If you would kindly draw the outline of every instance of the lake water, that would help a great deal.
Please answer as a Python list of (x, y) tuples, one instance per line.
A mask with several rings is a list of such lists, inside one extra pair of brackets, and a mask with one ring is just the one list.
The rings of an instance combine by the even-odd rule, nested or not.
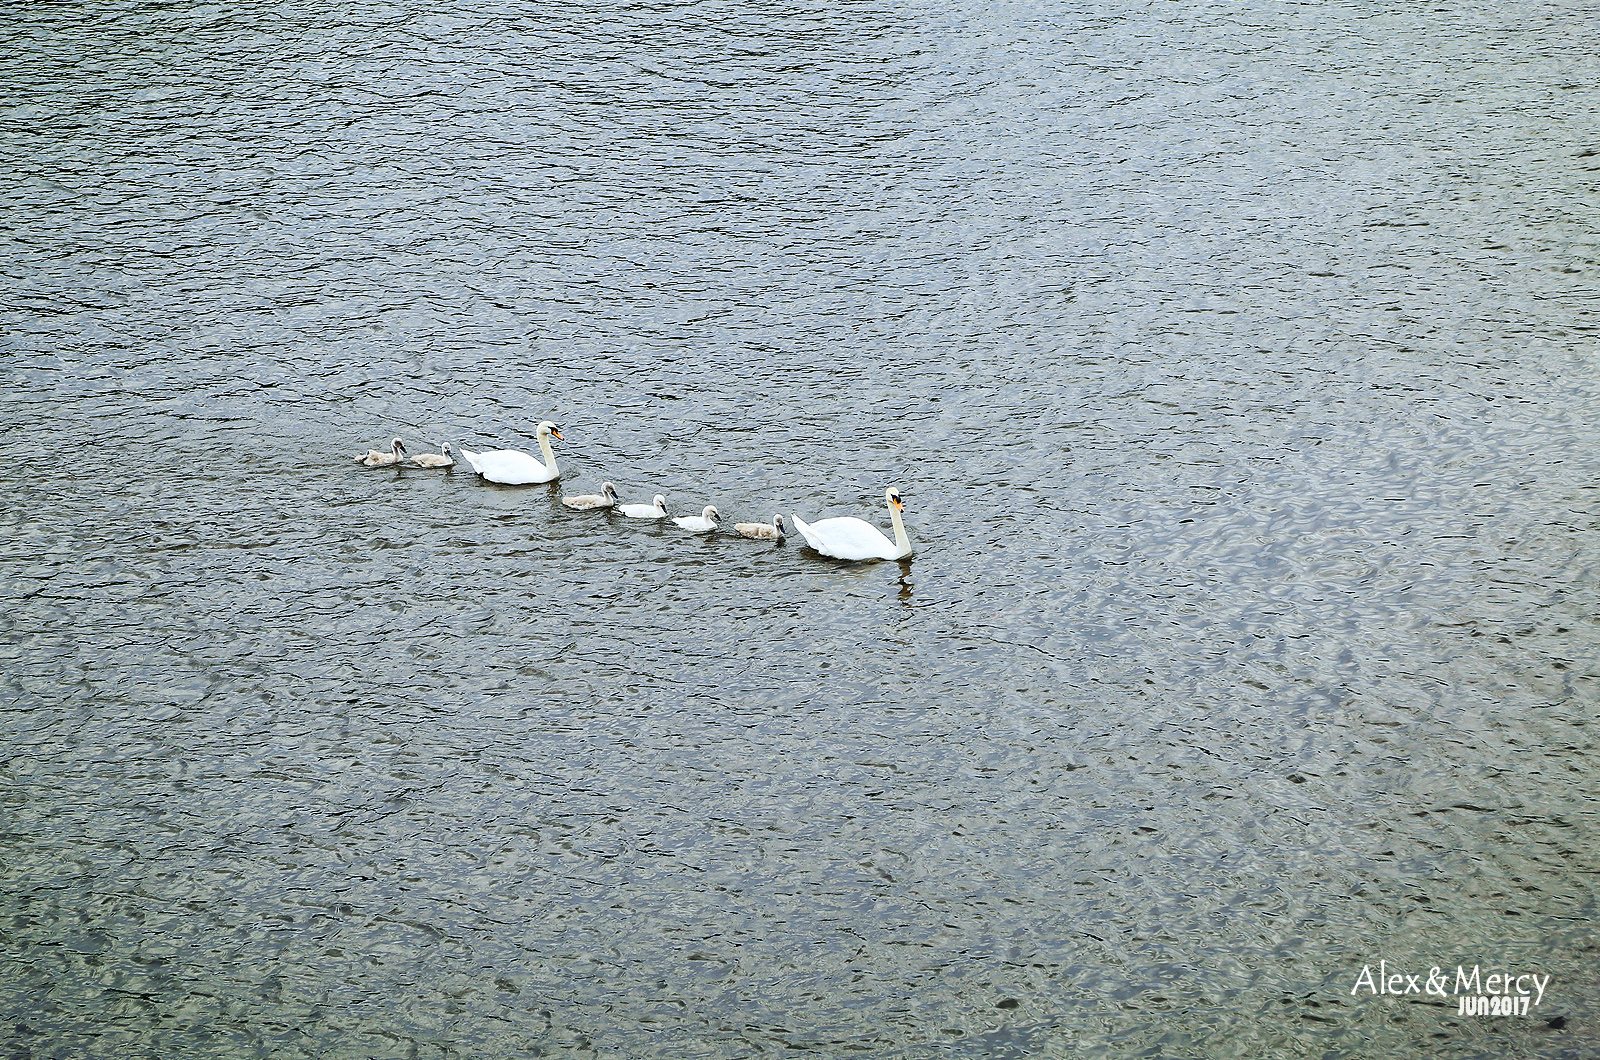
[[(1568, 3), (867, 3), (291, 3), (109, 2), (20, 6), (6, 15), (0, 115), (0, 438), (6, 506), (0, 846), (0, 1047), (15, 1058), (404, 1057), (1576, 1057), (1600, 1042), (1596, 705), (1600, 698), (1600, 336), (1595, 313), (1600, 261), (1600, 15)], [(914, 558), (853, 566), (783, 545), (565, 510), (558, 499), (609, 480), (629, 499), (740, 519), (858, 515), (887, 528), (884, 488), (904, 490)], [(561, 424), (559, 485), (503, 488), (455, 469), (360, 468), (353, 457), (399, 434), (412, 451), (533, 445), (541, 419)], [(1461, 1015), (1457, 975), (1547, 978), (1525, 1015)], [(1442, 972), (1441, 991), (1376, 995), (1359, 984), (1369, 974)]]

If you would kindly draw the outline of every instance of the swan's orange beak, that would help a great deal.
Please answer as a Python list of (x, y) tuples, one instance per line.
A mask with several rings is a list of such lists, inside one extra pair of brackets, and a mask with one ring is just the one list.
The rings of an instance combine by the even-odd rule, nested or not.
[(558, 428), (553, 428), (550, 432), (551, 435), (558, 440), (564, 440), (564, 437)]
[(903, 512), (905, 508), (903, 501), (897, 496), (891, 499), (897, 511)]

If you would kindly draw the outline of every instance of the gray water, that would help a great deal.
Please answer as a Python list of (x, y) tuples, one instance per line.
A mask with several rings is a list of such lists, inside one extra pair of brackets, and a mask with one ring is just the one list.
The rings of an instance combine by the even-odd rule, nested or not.
[[(1566, 3), (904, 3), (271, 4), (105, 2), (10, 8), (0, 78), (0, 469), (7, 501), (0, 876), (0, 1043), (7, 1057), (1386, 1057), (1581, 1057), (1600, 1041), (1595, 715), (1600, 639), (1600, 361), (1594, 312), (1600, 264), (1600, 15)], [(808, 550), (564, 510), (558, 498), (607, 481), (629, 499), (743, 519), (857, 514), (887, 528), (884, 488), (906, 491), (913, 559), (851, 566)], [(455, 469), (360, 468), (353, 455), (384, 444), (531, 447), (541, 419), (562, 424), (559, 485), (500, 488)], [(1351, 992), (1383, 960), (1385, 970), (1547, 974), (1548, 989), (1526, 1016), (1460, 1016), (1456, 997)]]

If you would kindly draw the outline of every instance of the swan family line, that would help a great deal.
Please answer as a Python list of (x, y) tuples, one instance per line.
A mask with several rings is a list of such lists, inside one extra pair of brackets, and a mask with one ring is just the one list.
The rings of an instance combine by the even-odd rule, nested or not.
[[(809, 524), (793, 513), (789, 517), (808, 545), (819, 553), (839, 559), (858, 561), (908, 558), (913, 552), (902, 518), (904, 504), (898, 490), (892, 486), (884, 492), (895, 536), (892, 541), (872, 524), (855, 517), (828, 518)], [(475, 452), (462, 448), (461, 454), (480, 478), (500, 484), (518, 485), (554, 482), (560, 475), (551, 439), (565, 441), (558, 426), (549, 420), (539, 423), (536, 434), (543, 461), (520, 450), (500, 449)], [(657, 493), (650, 504), (635, 503), (621, 504), (613, 483), (605, 481), (600, 494), (564, 495), (562, 503), (570, 509), (587, 511), (614, 510), (630, 519), (668, 519), (665, 497)], [(743, 537), (781, 541), (786, 537), (785, 517), (777, 513), (771, 523), (737, 523), (733, 529)], [(389, 451), (371, 450), (355, 459), (367, 467), (394, 466), (406, 462), (407, 451), (401, 438), (393, 438)], [(706, 505), (700, 515), (674, 517), (672, 522), (688, 531), (703, 533), (718, 529), (720, 514), (714, 505)], [(410, 456), (410, 465), (433, 469), (453, 467), (455, 458), (447, 443), (438, 454), (427, 453)]]

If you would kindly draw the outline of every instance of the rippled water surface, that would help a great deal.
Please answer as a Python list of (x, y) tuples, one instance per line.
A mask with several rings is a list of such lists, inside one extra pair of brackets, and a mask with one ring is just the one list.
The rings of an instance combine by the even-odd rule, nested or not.
[[(1600, 18), (1568, 3), (892, 3), (282, 4), (244, 8), (179, 1), (20, 5), (6, 15), (0, 102), (0, 471), (6, 494), (0, 872), (0, 1043), (11, 1057), (787, 1057), (1586, 1057), (1600, 1038), (1596, 775), (1600, 228)], [(561, 508), (610, 479), (628, 501), (663, 493), (679, 515), (716, 503), (728, 523), (773, 515), (859, 515), (887, 527), (884, 488), (905, 490), (914, 559), (849, 566), (809, 551)], [(562, 424), (558, 486), (494, 487), (465, 469), (360, 468), (352, 457), (399, 434), (413, 451), (533, 445), (544, 418)], [(1528, 1016), (1460, 1016), (1455, 996), (1351, 993), (1365, 965), (1395, 972), (1458, 967), (1550, 976)]]

